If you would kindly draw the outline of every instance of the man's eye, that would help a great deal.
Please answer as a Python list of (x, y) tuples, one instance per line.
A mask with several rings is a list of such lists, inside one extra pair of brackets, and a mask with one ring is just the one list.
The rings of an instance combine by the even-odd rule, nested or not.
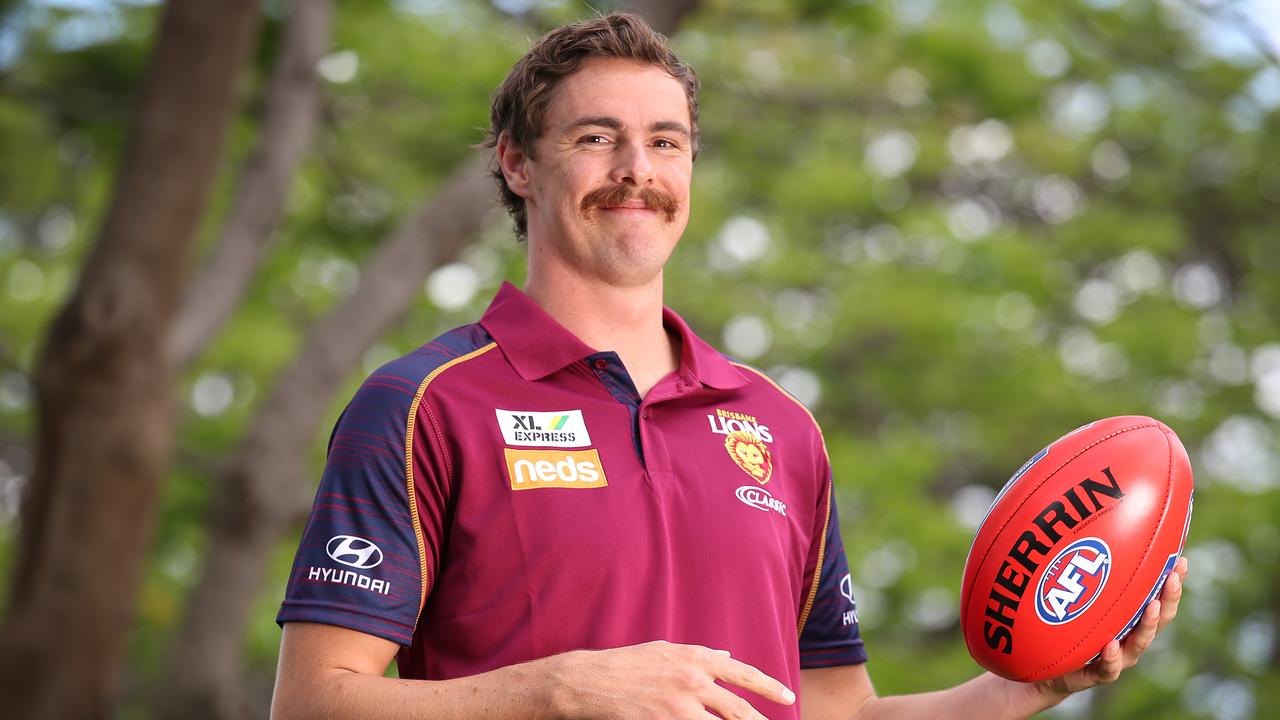
[(609, 139), (605, 136), (599, 135), (588, 135), (580, 139), (580, 142), (587, 144), (591, 144), (602, 145), (608, 143)]

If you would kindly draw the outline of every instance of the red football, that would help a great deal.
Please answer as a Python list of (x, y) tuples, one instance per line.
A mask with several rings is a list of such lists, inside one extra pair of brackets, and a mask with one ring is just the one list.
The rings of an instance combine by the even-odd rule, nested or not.
[(1175, 433), (1157, 420), (1137, 415), (1097, 420), (1058, 439), (1026, 462), (1000, 491), (978, 530), (966, 561), (961, 597), (961, 623), (969, 652), (980, 665), (1002, 677), (1025, 682), (1042, 681), (1074, 671), (1096, 658), (1106, 643), (1129, 632), (1150, 600), (1156, 597), (1182, 550), (1191, 516), (1193, 479), (1188, 455)]

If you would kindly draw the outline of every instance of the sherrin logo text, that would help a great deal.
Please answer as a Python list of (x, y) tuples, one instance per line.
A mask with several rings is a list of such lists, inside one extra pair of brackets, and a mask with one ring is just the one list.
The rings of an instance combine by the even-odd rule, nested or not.
[(592, 488), (608, 486), (597, 450), (593, 449), (576, 451), (562, 450), (524, 450), (504, 448), (505, 462), (511, 489), (524, 490), (540, 488)]

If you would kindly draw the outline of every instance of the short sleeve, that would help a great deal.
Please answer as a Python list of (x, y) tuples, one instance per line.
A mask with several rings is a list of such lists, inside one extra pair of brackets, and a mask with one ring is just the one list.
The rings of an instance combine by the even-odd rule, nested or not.
[(420, 545), (417, 513), (410, 503), (410, 472), (406, 449), (410, 415), (417, 410), (418, 380), (413, 374), (398, 373), (394, 363), (367, 378), (340, 417), (332, 435), (323, 475), (294, 560), (277, 623), (304, 621), (341, 626), (387, 639), (406, 647), (411, 644), (422, 602), (426, 564)]
[(814, 537), (815, 548), (811, 552), (811, 563), (818, 567), (818, 575), (813, 581), (815, 587), (807, 615), (802, 617), (799, 641), (800, 664), (803, 669), (864, 663), (868, 659), (859, 631), (856, 601), (852, 591), (850, 571), (844, 548), (836, 505), (831, 487), (830, 470), (827, 466), (824, 491), (826, 510), (818, 515), (824, 520)]

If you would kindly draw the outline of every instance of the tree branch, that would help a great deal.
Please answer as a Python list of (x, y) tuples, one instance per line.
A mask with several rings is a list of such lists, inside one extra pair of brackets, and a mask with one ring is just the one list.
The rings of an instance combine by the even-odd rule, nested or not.
[(319, 84), (315, 67), (329, 44), (332, 6), (328, 0), (296, 0), (286, 22), (281, 49), (266, 90), (262, 120), (257, 143), (240, 174), (232, 207), (210, 258), (188, 292), (168, 344), (168, 356), (176, 368), (185, 367), (198, 357), (235, 310), (260, 264), (271, 241), (295, 173), (311, 143), (319, 112)]
[(1248, 40), (1258, 54), (1270, 64), (1280, 68), (1280, 52), (1271, 42), (1264, 29), (1239, 10), (1237, 4), (1225, 1), (1214, 3), (1205, 3), (1183, 0), (1182, 4), (1208, 19), (1224, 20), (1234, 27)]
[(475, 158), (460, 168), (439, 192), (386, 239), (364, 267), (356, 290), (312, 327), (295, 361), (278, 379), (217, 484), (219, 490), (212, 513), (210, 550), (199, 580), (189, 596), (184, 622), (175, 640), (169, 675), (155, 716), (159, 718), (241, 718), (249, 715), (239, 672), (241, 637), (264, 573), (270, 548), (287, 530), (307, 514), (314, 488), (303, 468), (332, 397), (370, 346), (400, 319), (420, 293), (423, 282), (432, 270), (453, 260), (478, 232), (487, 213), (496, 206), (494, 189), (485, 158)]
[(698, 7), (699, 0), (627, 0), (623, 5), (633, 12), (645, 18), (655, 30), (666, 35), (672, 35), (683, 20)]

